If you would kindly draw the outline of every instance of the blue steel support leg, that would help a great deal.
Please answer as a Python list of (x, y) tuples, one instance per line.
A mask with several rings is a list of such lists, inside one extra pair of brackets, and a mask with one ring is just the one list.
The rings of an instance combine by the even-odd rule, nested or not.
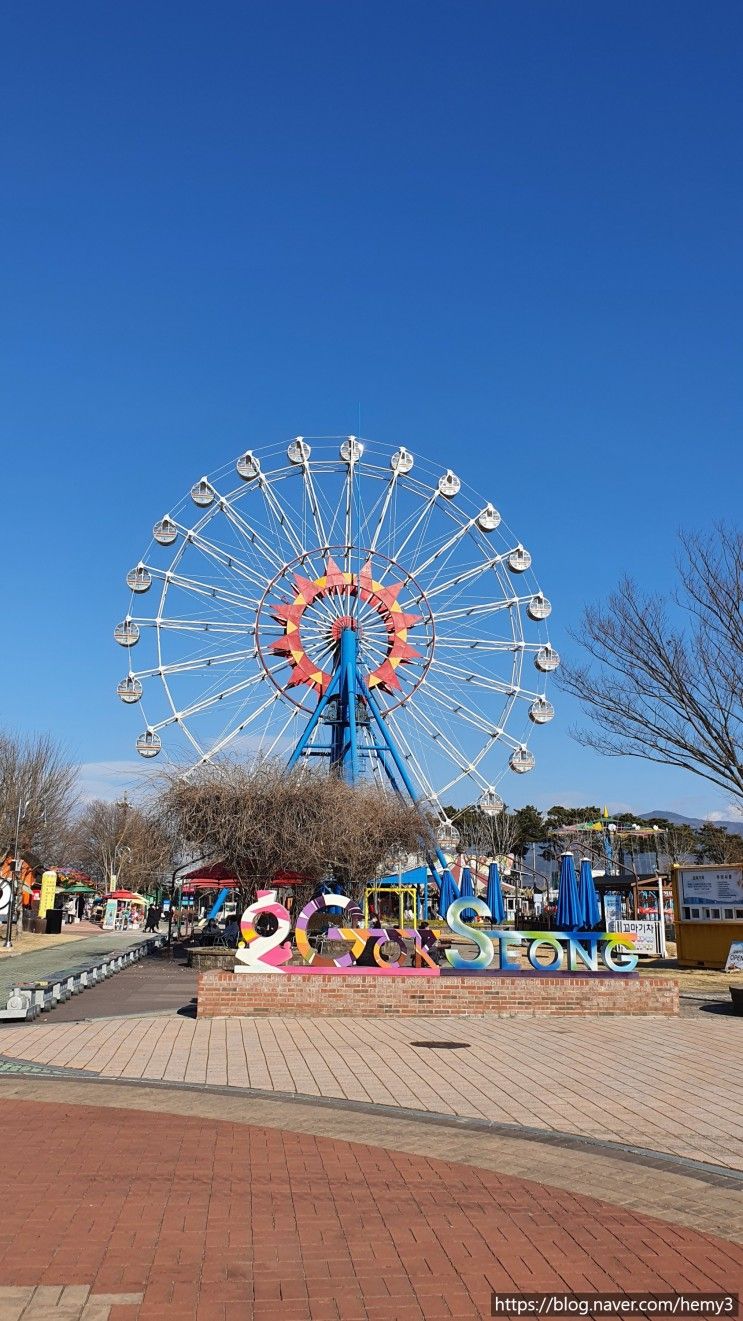
[(358, 778), (358, 747), (356, 717), (357, 687), (356, 675), (357, 671), (358, 640), (356, 630), (346, 626), (341, 633), (338, 664), (340, 701), (339, 706), (340, 723), (338, 729), (341, 767), (344, 778), (354, 784)]
[(357, 698), (355, 680), (355, 665), (348, 663), (346, 671), (347, 690), (349, 697), (348, 725), (350, 748), (350, 781), (356, 784), (359, 769), (358, 756), (358, 743), (356, 719), (356, 704)]
[[(417, 805), (418, 799), (415, 789), (406, 767), (397, 747), (388, 730), (378, 704), (365, 684), (361, 675), (357, 672), (357, 681), (359, 689), (367, 704), (379, 732), (382, 743), (387, 747), (400, 777), (413, 803)], [(435, 845), (435, 851), (439, 862), (442, 868), (446, 868), (448, 864), (440, 848)]]
[(291, 755), (287, 764), (287, 769), (292, 769), (295, 765), (307, 746), (323, 711), (327, 705), (330, 697), (337, 694), (338, 686), (338, 672), (336, 671), (327, 690), (321, 697)]

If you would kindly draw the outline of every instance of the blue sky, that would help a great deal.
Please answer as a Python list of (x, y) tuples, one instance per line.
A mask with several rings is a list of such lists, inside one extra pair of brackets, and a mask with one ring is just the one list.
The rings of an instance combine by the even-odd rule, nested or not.
[[(532, 551), (539, 580), (553, 601), (552, 641), (568, 652), (566, 628), (626, 570), (664, 592), (672, 582), (675, 530), (735, 514), (740, 501), (742, 191), (740, 182), (742, 10), (722, 0), (714, 4), (442, 3), (130, 3), (37, 3), (4, 5), (0, 15), (3, 310), (0, 419), (5, 475), (3, 722), (16, 728), (53, 729), (87, 766), (87, 784), (111, 792), (129, 775), (138, 720), (113, 696), (123, 657), (110, 632), (127, 607), (123, 575), (145, 547), (153, 521), (199, 477), (245, 449), (292, 435), (355, 431), (448, 464), (495, 502)], [(509, 785), (513, 804), (593, 801), (704, 814), (727, 806), (712, 786), (661, 768), (594, 757), (567, 737), (574, 714), (561, 697), (559, 719), (539, 738), (537, 771)]]

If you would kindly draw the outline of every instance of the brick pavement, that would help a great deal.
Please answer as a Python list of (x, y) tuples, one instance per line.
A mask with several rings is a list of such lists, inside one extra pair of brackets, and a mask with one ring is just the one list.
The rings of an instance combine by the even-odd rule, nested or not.
[[(171, 1015), (63, 1024), (48, 1020), (0, 1031), (0, 1052), (7, 1057), (93, 1072), (102, 1077), (253, 1088), (482, 1119), (634, 1145), (743, 1170), (743, 1024), (737, 1019), (712, 1014), (689, 1019), (493, 1020), (485, 1018), (432, 1019), (218, 1019), (193, 1021)], [(419, 1049), (414, 1043), (423, 1040), (468, 1042), (468, 1049), (452, 1051)]]
[[(5, 1099), (0, 1102), (3, 1127), (24, 1134), (7, 1152), (0, 1177), (0, 1190), (14, 1211), (0, 1222), (0, 1288), (76, 1288), (81, 1302), (104, 1298), (112, 1321), (342, 1321), (418, 1321), (423, 1318), (487, 1317), (491, 1290), (733, 1290), (743, 1282), (743, 1247), (579, 1194), (493, 1171), (310, 1134), (182, 1115), (175, 1121), (122, 1109)], [(114, 1300), (121, 1295), (143, 1295), (141, 1302)], [(43, 1315), (61, 1315), (52, 1305)]]
[(582, 1139), (541, 1135), (521, 1130), (506, 1133), (459, 1120), (448, 1126), (436, 1118), (403, 1112), (385, 1112), (373, 1106), (362, 1113), (346, 1106), (224, 1089), (183, 1088), (94, 1080), (89, 1077), (9, 1076), (0, 1076), (0, 1099), (21, 1099), (38, 1104), (50, 1101), (141, 1110), (153, 1116), (197, 1116), (346, 1140), (427, 1157), (431, 1156), (500, 1173), (532, 1179), (538, 1170), (539, 1182), (570, 1192), (599, 1196), (606, 1202), (739, 1242), (743, 1241), (743, 1180), (733, 1172), (719, 1173), (674, 1158), (585, 1143)]

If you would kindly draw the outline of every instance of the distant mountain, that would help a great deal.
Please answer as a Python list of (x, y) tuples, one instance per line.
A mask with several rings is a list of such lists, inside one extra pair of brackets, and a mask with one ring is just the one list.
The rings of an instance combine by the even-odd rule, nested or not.
[[(687, 825), (697, 829), (706, 823), (703, 818), (691, 818), (666, 810), (658, 810), (639, 814), (639, 820), (658, 819), (665, 819), (674, 824)], [(743, 821), (716, 821), (711, 824), (726, 830), (730, 833), (743, 834)]]

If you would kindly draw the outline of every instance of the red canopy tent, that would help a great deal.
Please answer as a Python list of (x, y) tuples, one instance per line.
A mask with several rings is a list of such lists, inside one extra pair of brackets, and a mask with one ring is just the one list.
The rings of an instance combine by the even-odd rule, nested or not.
[[(182, 879), (184, 892), (190, 892), (197, 889), (232, 889), (239, 885), (238, 879), (232, 874), (232, 870), (222, 863), (217, 863), (206, 867), (199, 865), (192, 871), (184, 874)], [(262, 888), (287, 887), (304, 883), (307, 879), (300, 873), (282, 870)]]
[(224, 863), (217, 863), (207, 867), (200, 865), (190, 872), (183, 874), (183, 882), (193, 883), (230, 888), (238, 883), (231, 870)]

